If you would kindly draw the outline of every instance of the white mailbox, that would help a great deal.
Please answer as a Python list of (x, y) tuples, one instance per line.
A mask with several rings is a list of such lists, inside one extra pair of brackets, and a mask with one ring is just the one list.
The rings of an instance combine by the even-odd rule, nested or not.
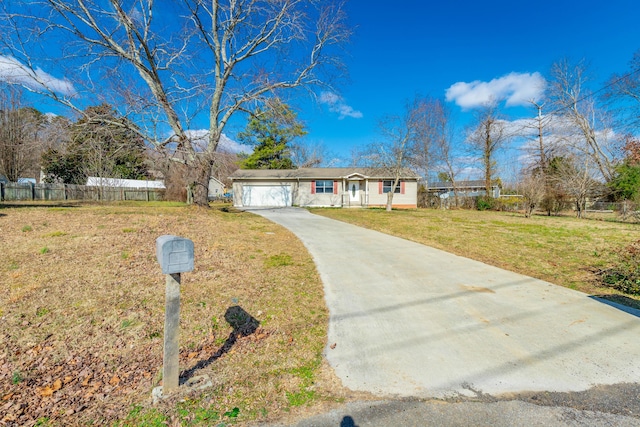
[(192, 240), (172, 235), (162, 235), (156, 239), (156, 251), (157, 259), (161, 266), (163, 274), (171, 274), (194, 271), (194, 245)]

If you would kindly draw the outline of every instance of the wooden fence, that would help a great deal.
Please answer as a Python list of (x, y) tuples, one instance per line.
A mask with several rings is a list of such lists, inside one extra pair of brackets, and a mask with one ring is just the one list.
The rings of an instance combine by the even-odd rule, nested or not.
[(74, 200), (109, 201), (120, 201), (127, 200), (150, 201), (163, 200), (164, 193), (164, 189), (148, 188), (138, 188), (76, 185), (68, 184), (55, 184), (41, 183), (37, 184), (27, 183), (13, 183), (15, 182), (3, 183), (0, 182), (0, 201), (34, 201), (38, 200), (47, 201)]

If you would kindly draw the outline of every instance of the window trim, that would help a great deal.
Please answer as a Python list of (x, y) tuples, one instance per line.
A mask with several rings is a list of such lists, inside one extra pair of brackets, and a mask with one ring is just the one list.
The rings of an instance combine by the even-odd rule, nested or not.
[(315, 193), (318, 194), (333, 194), (334, 192), (334, 181), (332, 180), (316, 180), (315, 183)]
[[(391, 180), (382, 180), (382, 193), (385, 194), (390, 192), (394, 181), (393, 179)], [(400, 194), (401, 192), (402, 180), (399, 180), (397, 186), (395, 187), (394, 194)]]

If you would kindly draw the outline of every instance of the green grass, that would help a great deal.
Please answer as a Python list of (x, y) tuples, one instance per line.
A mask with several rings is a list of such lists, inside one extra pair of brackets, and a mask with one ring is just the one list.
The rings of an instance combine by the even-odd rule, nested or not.
[(315, 376), (321, 361), (321, 357), (319, 354), (316, 359), (309, 364), (292, 369), (289, 372), (299, 379), (300, 383), (299, 390), (292, 392), (287, 392), (286, 395), (289, 405), (293, 407), (302, 406), (311, 402), (315, 399), (315, 391), (311, 388), (315, 381)]
[(20, 371), (14, 371), (12, 374), (12, 384), (18, 384), (23, 380), (22, 373), (21, 375)]
[(293, 260), (291, 256), (283, 253), (281, 254), (274, 255), (265, 260), (265, 266), (270, 268), (277, 267), (293, 265)]
[(34, 427), (42, 427), (50, 425), (50, 419), (47, 417), (42, 417), (38, 419), (34, 425)]
[(185, 401), (178, 403), (177, 412), (181, 420), (181, 425), (185, 426), (202, 425), (215, 425), (214, 422), (221, 419), (220, 414), (204, 402), (200, 400), (193, 400), (185, 399)]
[(155, 409), (149, 409), (145, 410), (141, 405), (135, 405), (124, 421), (113, 423), (114, 427), (165, 427), (168, 423), (168, 417)]
[(59, 237), (67, 235), (68, 233), (60, 231), (53, 231), (55, 232), (48, 233), (43, 236), (45, 237)]
[(570, 216), (534, 216), (528, 219), (517, 213), (486, 211), (418, 209), (387, 212), (383, 210), (313, 209), (313, 213), (333, 218), (390, 234), (503, 268), (591, 294), (614, 294), (618, 292), (597, 285), (597, 272), (614, 264), (617, 258), (616, 250), (640, 239), (640, 226), (634, 224), (580, 219)]
[(120, 325), (122, 329), (126, 329), (126, 328), (130, 327), (135, 324), (135, 321), (130, 319), (124, 319), (123, 321), (122, 319), (121, 325)]

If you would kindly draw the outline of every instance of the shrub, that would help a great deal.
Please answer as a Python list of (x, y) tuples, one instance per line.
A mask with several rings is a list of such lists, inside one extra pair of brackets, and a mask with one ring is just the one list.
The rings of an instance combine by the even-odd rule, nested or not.
[(503, 196), (498, 199), (494, 199), (495, 201), (494, 209), (500, 211), (516, 211), (523, 208), (524, 204), (524, 198), (522, 197), (511, 195)]
[(481, 196), (476, 199), (476, 206), (477, 210), (481, 211), (488, 210), (492, 209), (494, 206), (494, 199), (490, 197), (485, 196)]
[(622, 249), (617, 252), (618, 259), (615, 265), (601, 273), (601, 281), (604, 286), (610, 287), (618, 290), (624, 293), (636, 295), (640, 295), (640, 240)]

